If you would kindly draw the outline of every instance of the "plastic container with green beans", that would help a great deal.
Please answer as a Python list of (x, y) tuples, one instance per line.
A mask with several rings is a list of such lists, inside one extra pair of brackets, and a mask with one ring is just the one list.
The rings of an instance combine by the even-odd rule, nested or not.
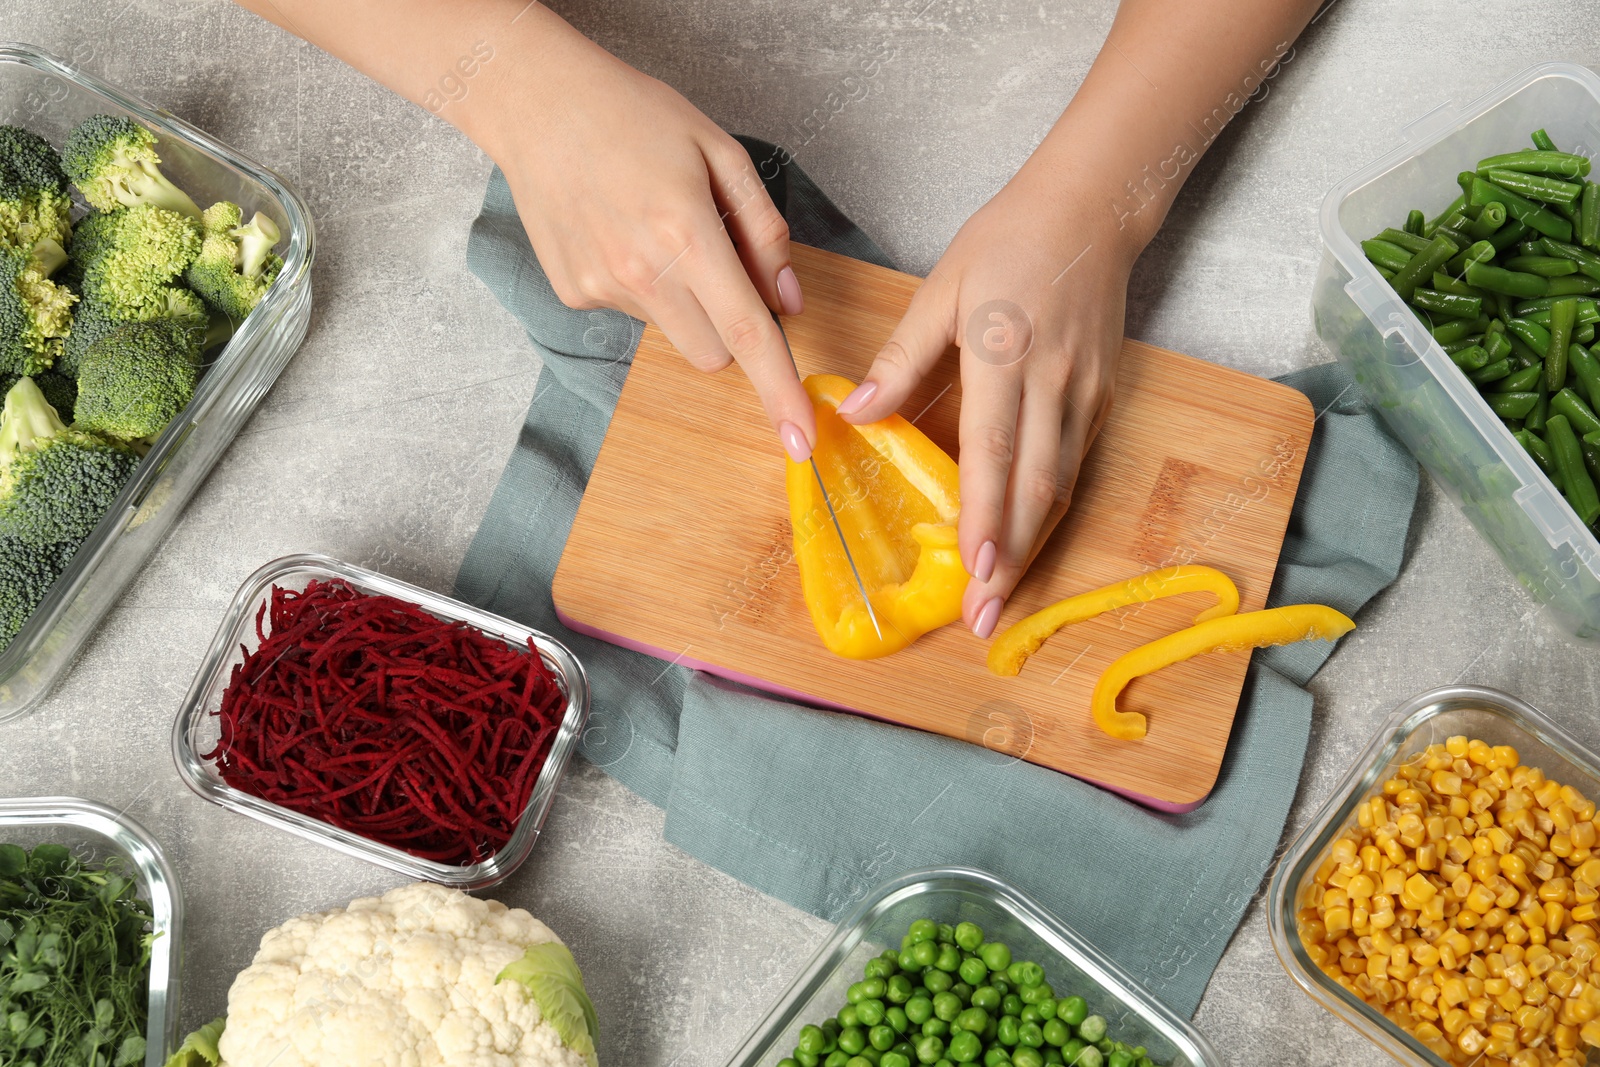
[(1039, 963), (1014, 959), (1007, 943), (986, 940), (982, 928), (968, 920), (953, 926), (922, 917), (912, 921), (897, 950), (890, 947), (866, 962), (861, 980), (850, 985), (837, 1015), (800, 1028), (792, 1055), (778, 1061), (778, 1067), (949, 1067), (976, 1063), (988, 1067), (1157, 1067), (1146, 1048), (1117, 1041), (1109, 1035), (1105, 1017), (1091, 1013), (1082, 995), (1057, 996)]
[(1600, 432), (1600, 343), (1589, 349), (1600, 310), (1591, 294), (1600, 293), (1600, 187), (1590, 180), (1591, 162), (1586, 156), (1558, 151), (1547, 133), (1541, 129), (1532, 136), (1534, 147), (1479, 159), (1476, 168), (1456, 175), (1461, 194), (1438, 216), (1429, 221), (1420, 209), (1411, 209), (1402, 230), (1387, 228), (1361, 244), (1365, 255), (1415, 313), (1564, 496), (1585, 526), (1595, 531), (1600, 520), (1600, 449), (1583, 438)]

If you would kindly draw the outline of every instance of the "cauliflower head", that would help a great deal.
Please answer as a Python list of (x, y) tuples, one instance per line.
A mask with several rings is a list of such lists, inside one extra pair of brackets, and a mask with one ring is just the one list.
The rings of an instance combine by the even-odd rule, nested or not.
[[(303, 915), (265, 934), (252, 964), (237, 976), (229, 992), (226, 1025), (217, 1044), (223, 1067), (535, 1067), (598, 1067), (593, 1048), (593, 1017), (575, 965), (557, 935), (527, 912), (433, 884), (416, 883), (324, 913)], [(517, 973), (530, 959), (557, 960), (555, 980), (542, 964), (536, 977), (560, 986), (554, 1003), (547, 989)], [(581, 1003), (576, 1027), (570, 1008)]]

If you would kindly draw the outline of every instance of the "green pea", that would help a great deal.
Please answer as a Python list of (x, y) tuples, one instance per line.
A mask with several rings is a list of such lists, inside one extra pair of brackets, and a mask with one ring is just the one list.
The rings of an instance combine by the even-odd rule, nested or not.
[(908, 936), (913, 944), (930, 941), (936, 939), (938, 932), (938, 925), (929, 919), (919, 919), (912, 922), (908, 930)]
[(1002, 996), (1013, 991), (1011, 984), (1006, 978), (1003, 971), (991, 972), (988, 978), (989, 984), (999, 991)]
[(797, 1050), (810, 1054), (825, 1054), (828, 1050), (824, 1047), (827, 1043), (827, 1036), (820, 1027), (808, 1024), (802, 1027), (797, 1038)]
[(1007, 1016), (1019, 1016), (1024, 1006), (1018, 994), (1014, 993), (1007, 993), (1002, 1001), (1002, 1013)]
[(905, 1004), (910, 998), (914, 987), (907, 976), (897, 974), (889, 978), (886, 983), (884, 998), (894, 1004)]
[(882, 1022), (885, 1016), (886, 1009), (882, 1000), (873, 999), (863, 1001), (856, 1005), (856, 1009), (859, 1022), (868, 1027), (875, 1026)]
[(933, 1016), (933, 1006), (930, 999), (922, 996), (914, 996), (905, 1003), (905, 1013), (910, 1022), (919, 1026)]
[(1058, 1047), (1064, 1046), (1071, 1037), (1071, 1032), (1068, 1026), (1059, 1019), (1050, 1019), (1043, 1024), (1041, 1031), (1046, 1043)]
[(997, 1038), (998, 1026), (998, 1018), (991, 1016), (983, 1032), (982, 1036), (986, 1047), (995, 1043)]
[(1085, 1047), (1085, 1042), (1078, 1038), (1072, 1036), (1062, 1047), (1061, 1052), (1065, 1063), (1074, 1064), (1077, 1058)]
[[(898, 968), (898, 954), (896, 950), (892, 949), (887, 949), (877, 957), (883, 960), (890, 966), (889, 974), (893, 974)], [(884, 977), (888, 977), (887, 973)]]
[(1019, 1022), (1014, 1016), (1006, 1015), (999, 1020), (997, 1030), (997, 1039), (1003, 1046), (1010, 1047), (1017, 1045), (1019, 1041)]
[(866, 998), (866, 995), (863, 988), (864, 982), (855, 982), (848, 986), (846, 993), (846, 1000), (848, 1004), (853, 1005)]
[(980, 1007), (969, 1007), (959, 1013), (954, 1022), (955, 1027), (976, 1034), (981, 1034), (987, 1026), (989, 1019), (988, 1013)]
[(801, 1067), (820, 1067), (821, 1059), (820, 1055), (797, 1050), (794, 1054), (794, 1058)]
[(931, 969), (923, 977), (924, 984), (929, 991), (935, 994), (951, 990), (954, 980), (949, 973), (935, 969)]
[(915, 975), (919, 969), (915, 961), (914, 945), (909, 944), (899, 952), (899, 965), (901, 971), (910, 975)]
[(1108, 1063), (1107, 1067), (1132, 1067), (1134, 1062), (1134, 1058), (1130, 1051), (1126, 1049), (1117, 1049), (1112, 1052), (1108, 1059)]
[(948, 1036), (950, 1031), (949, 1022), (936, 1018), (931, 1018), (922, 1024), (921, 1031), (924, 1036), (934, 1036), (942, 1038)]
[(1054, 991), (1049, 984), (1042, 981), (1024, 985), (1019, 994), (1026, 1005), (1054, 999)]
[(878, 1067), (883, 1053), (869, 1045), (860, 1052), (860, 1058), (865, 1059), (875, 1067)]
[(880, 1024), (872, 1027), (868, 1032), (868, 1042), (875, 1049), (886, 1052), (894, 1046), (897, 1040), (897, 1035), (891, 1026)]
[(791, 1057), (786, 1057), (778, 1062), (777, 1067), (799, 1067), (798, 1062)]
[(1011, 953), (1009, 947), (1003, 943), (995, 942), (982, 944), (977, 952), (989, 970), (994, 971), (1001, 971), (1006, 969), (1011, 961)]
[(898, 969), (897, 960), (892, 970), (888, 961), (881, 957), (876, 957), (866, 962), (864, 969), (864, 978), (869, 979), (885, 978)]
[(1041, 1022), (1055, 1019), (1057, 1015), (1057, 1001), (1052, 998), (1047, 998), (1030, 1005), (1037, 1013)]
[(982, 985), (988, 974), (988, 970), (980, 958), (974, 956), (963, 960), (959, 965), (958, 972), (962, 980), (974, 986)]
[(1070, 1026), (1076, 1027), (1081, 1025), (1088, 1016), (1088, 1010), (1086, 1002), (1082, 997), (1074, 995), (1059, 1000), (1057, 1004), (1057, 1017)]
[(951, 992), (944, 992), (936, 995), (933, 999), (934, 1014), (938, 1018), (947, 1022), (953, 1021), (963, 1009), (961, 999)]
[(933, 1064), (943, 1056), (944, 1050), (944, 1042), (939, 1036), (925, 1035), (915, 1043), (918, 1060), (924, 1064)]
[(1043, 1067), (1045, 1057), (1036, 1048), (1024, 1046), (1016, 1049), (1013, 1054), (1013, 1062), (1016, 1067)]
[(1130, 1050), (1136, 1058), (1148, 1058), (1148, 1051), (1146, 1047), (1142, 1046), (1135, 1046)]
[(942, 943), (954, 944), (954, 927), (949, 924), (938, 924), (937, 931), (937, 940)]
[(875, 1067), (871, 1060), (859, 1055), (853, 1057), (847, 1061), (846, 1067)]
[(982, 1053), (982, 1043), (977, 1034), (963, 1030), (952, 1035), (947, 1050), (949, 1058), (956, 1063), (969, 1063), (978, 1059)]
[(852, 1005), (847, 1005), (838, 1012), (837, 1021), (841, 1029), (849, 1028), (858, 1024), (859, 1020), (856, 1008)]
[(865, 1031), (858, 1026), (850, 1025), (842, 1029), (837, 1039), (838, 1048), (843, 1051), (853, 1056), (858, 1054), (867, 1046), (867, 1039)]
[(890, 1026), (897, 1032), (903, 1034), (909, 1030), (910, 1022), (904, 1009), (898, 1006), (890, 1006), (885, 1013), (885, 1023)]
[(1018, 1028), (1018, 1039), (1020, 1044), (1032, 1048), (1040, 1048), (1044, 1043), (1041, 1027), (1036, 1022), (1021, 1022)]
[(932, 1067), (955, 1067), (955, 1065), (949, 1057), (949, 1051), (947, 1047), (945, 1056), (936, 1062)]
[(1042, 1020), (1036, 1007), (1032, 1004), (1025, 1004), (1019, 1015), (1020, 1020), (1024, 1022), (1040, 1023)]
[(983, 1009), (987, 1012), (994, 1012), (999, 1009), (1002, 999), (1001, 993), (992, 986), (983, 985), (975, 989), (972, 995), (971, 1006)]
[(991, 1046), (984, 1053), (983, 1062), (986, 1067), (1000, 1067), (1010, 1063), (1009, 1053), (1004, 1048), (997, 1046)]
[(1109, 1056), (1114, 1050), (1117, 1044), (1107, 1036), (1095, 1043), (1097, 1048), (1101, 1051), (1104, 1056)]
[(961, 963), (961, 951), (952, 944), (945, 944), (940, 946), (934, 965), (938, 970), (948, 973), (953, 973), (958, 970)]
[(825, 1057), (822, 1062), (822, 1067), (844, 1067), (850, 1057), (848, 1053), (836, 1048)]
[(1107, 1031), (1107, 1023), (1104, 1017), (1097, 1014), (1087, 1016), (1077, 1027), (1078, 1036), (1087, 1042), (1094, 1044), (1104, 1039)]
[(864, 991), (864, 999), (882, 999), (886, 989), (886, 981), (880, 977), (874, 977), (859, 983)]
[(934, 965), (940, 954), (938, 945), (933, 942), (924, 940), (914, 943), (911, 949), (911, 957), (916, 968), (926, 968)]
[(892, 1052), (886, 1052), (880, 1061), (879, 1067), (911, 1067), (911, 1059), (903, 1054)]
[(955, 943), (964, 950), (975, 952), (979, 949), (983, 941), (983, 930), (975, 924), (970, 922), (961, 922), (955, 927), (954, 936)]
[(821, 1025), (821, 1029), (832, 1038), (836, 1038), (839, 1032), (842, 1028), (840, 1022), (835, 1018), (827, 1018)]
[(1060, 1049), (1053, 1047), (1047, 1045), (1044, 1051), (1045, 1064), (1050, 1065), (1063, 1065), (1065, 1062)]
[(1066, 1061), (1074, 1067), (1103, 1067), (1104, 1057), (1098, 1048), (1093, 1045), (1089, 1045), (1084, 1047), (1075, 1059)]
[(893, 1054), (904, 1056), (908, 1062), (915, 1060), (916, 1056), (915, 1050), (913, 1044), (907, 1040), (901, 1040), (889, 1051)]
[(1148, 1056), (1143, 1056), (1136, 1062), (1136, 1067), (1157, 1067), (1154, 1061)]
[(972, 994), (974, 990), (970, 984), (963, 982), (956, 982), (949, 991), (961, 999), (964, 1005), (970, 1004)]

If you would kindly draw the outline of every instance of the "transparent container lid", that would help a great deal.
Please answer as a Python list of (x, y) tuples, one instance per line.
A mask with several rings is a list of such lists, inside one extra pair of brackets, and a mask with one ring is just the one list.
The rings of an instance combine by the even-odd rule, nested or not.
[[(320, 555), (304, 554), (274, 560), (249, 577), (234, 597), (173, 725), (172, 750), (179, 775), (192, 791), (212, 803), (410, 877), (468, 890), (493, 886), (508, 877), (531, 853), (586, 723), (590, 707), (590, 689), (581, 664), (565, 646), (548, 635), (417, 586)], [(255, 630), (256, 613), (270, 600), (273, 587), (302, 591), (313, 581), (342, 580), (362, 593), (390, 596), (416, 605), (439, 619), (462, 622), (514, 648), (527, 649), (530, 639), (566, 697), (560, 727), (509, 842), (496, 854), (478, 864), (454, 865), (431, 861), (280, 806), (224, 783), (214, 764), (199, 754), (213, 750), (220, 734), (216, 716), (233, 670), (259, 643)]]
[(83, 860), (101, 863), (118, 856), (138, 885), (138, 895), (150, 902), (154, 937), (151, 949), (145, 1067), (161, 1067), (178, 1042), (183, 903), (176, 876), (156, 840), (133, 818), (99, 803), (71, 797), (0, 798), (0, 842), (30, 847), (44, 843), (62, 844)]
[(1152, 1059), (1166, 1067), (1221, 1067), (1223, 1062), (1207, 1041), (1100, 951), (1021, 892), (985, 871), (963, 867), (941, 867), (908, 872), (872, 890), (837, 928), (798, 977), (727, 1062), (729, 1067), (772, 1067), (792, 1052), (801, 1026), (820, 1023), (844, 1006), (847, 986), (861, 978), (866, 961), (900, 942), (913, 920), (924, 917), (953, 925), (968, 920), (983, 928), (986, 939), (1006, 942), (1016, 959), (1038, 962), (1058, 995), (1083, 995), (1091, 1011), (1106, 1018), (1111, 1039), (1146, 1047)]

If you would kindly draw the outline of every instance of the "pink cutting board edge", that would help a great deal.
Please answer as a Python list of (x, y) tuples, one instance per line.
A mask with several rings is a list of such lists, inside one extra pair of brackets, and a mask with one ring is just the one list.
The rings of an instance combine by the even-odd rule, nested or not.
[[(787, 699), (826, 709), (860, 715), (880, 721), (889, 721), (855, 708), (818, 698), (773, 682), (679, 654), (674, 654), (657, 647), (580, 622), (555, 605), (557, 619), (568, 628), (578, 633), (665, 661), (703, 671)], [(1097, 781), (1085, 775), (1070, 775), (1090, 784), (1128, 799), (1142, 806), (1170, 814), (1185, 814), (1200, 807), (1209, 796), (1209, 792), (1191, 803), (1177, 804)]]

